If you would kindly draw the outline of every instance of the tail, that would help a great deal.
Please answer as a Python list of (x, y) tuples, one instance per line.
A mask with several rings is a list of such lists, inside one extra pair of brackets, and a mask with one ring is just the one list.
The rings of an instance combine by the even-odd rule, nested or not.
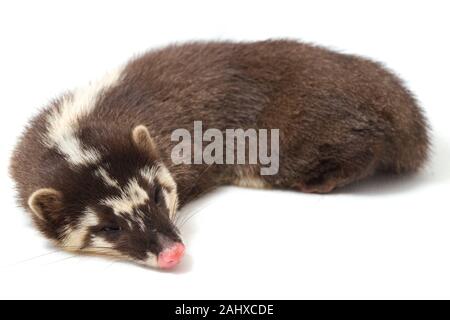
[(430, 151), (430, 132), (428, 123), (421, 109), (412, 95), (405, 89), (408, 98), (403, 97), (401, 107), (392, 110), (392, 114), (389, 115), (391, 126), (386, 134), (387, 142), (384, 154), (381, 160), (381, 170), (386, 172), (399, 173), (408, 173), (415, 172), (422, 168), (428, 159)]

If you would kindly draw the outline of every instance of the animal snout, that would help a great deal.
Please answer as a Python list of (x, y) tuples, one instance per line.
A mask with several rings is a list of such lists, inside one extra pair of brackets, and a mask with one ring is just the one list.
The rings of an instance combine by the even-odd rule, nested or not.
[(165, 249), (159, 254), (158, 259), (158, 266), (163, 269), (169, 269), (174, 267), (179, 264), (179, 263), (182, 259), (184, 255), (185, 250), (185, 246), (181, 243), (177, 242), (177, 243), (173, 244), (169, 247)]

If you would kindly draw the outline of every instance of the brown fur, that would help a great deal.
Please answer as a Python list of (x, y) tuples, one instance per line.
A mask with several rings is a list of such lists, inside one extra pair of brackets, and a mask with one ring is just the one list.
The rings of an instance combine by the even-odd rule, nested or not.
[[(166, 165), (176, 181), (181, 205), (216, 186), (235, 183), (243, 175), (254, 177), (259, 173), (258, 166), (242, 165), (174, 165), (169, 157), (176, 142), (170, 140), (171, 132), (179, 127), (192, 130), (194, 121), (201, 120), (205, 128), (217, 128), (223, 131), (228, 128), (280, 129), (280, 168), (277, 175), (260, 177), (266, 186), (310, 192), (327, 192), (380, 171), (395, 173), (413, 172), (419, 169), (427, 158), (428, 144), (427, 124), (414, 98), (397, 77), (379, 64), (357, 56), (337, 53), (323, 48), (293, 41), (278, 40), (249, 43), (214, 42), (174, 45), (147, 53), (129, 62), (126, 66), (123, 79), (119, 85), (104, 92), (97, 102), (95, 110), (84, 119), (78, 134), (83, 141), (107, 154), (123, 155), (114, 172), (125, 177), (129, 168), (145, 161), (141, 152), (132, 146), (130, 136), (132, 129), (139, 125), (147, 127), (158, 150), (160, 159)], [(86, 184), (89, 168), (71, 169), (58, 152), (44, 146), (40, 138), (47, 125), (45, 118), (53, 108), (58, 108), (61, 100), (57, 100), (30, 122), (13, 155), (10, 172), (16, 181), (22, 205), (27, 208), (27, 200), (32, 193), (40, 188), (52, 188), (63, 192), (65, 200), (62, 221), (87, 203), (92, 203), (92, 193), (98, 198), (112, 192), (94, 184)], [(56, 237), (55, 227), (44, 228), (47, 237)]]

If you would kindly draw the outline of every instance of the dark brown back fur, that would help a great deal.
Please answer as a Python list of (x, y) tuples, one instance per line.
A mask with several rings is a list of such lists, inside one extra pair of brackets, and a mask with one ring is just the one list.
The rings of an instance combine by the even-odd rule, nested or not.
[[(94, 110), (83, 121), (85, 140), (90, 144), (112, 147), (125, 145), (119, 140), (136, 125), (143, 124), (149, 129), (160, 150), (161, 156), (177, 182), (182, 204), (197, 195), (219, 185), (232, 183), (240, 177), (236, 166), (173, 165), (169, 154), (176, 143), (169, 140), (172, 131), (180, 127), (192, 130), (194, 121), (201, 120), (205, 128), (249, 128), (280, 129), (280, 170), (277, 175), (261, 177), (267, 185), (276, 188), (294, 188), (306, 191), (323, 191), (344, 185), (380, 170), (398, 173), (415, 171), (422, 166), (427, 157), (428, 145), (427, 125), (423, 115), (415, 100), (399, 79), (379, 64), (360, 57), (333, 52), (323, 48), (288, 40), (276, 40), (250, 43), (212, 42), (174, 45), (147, 53), (129, 62), (124, 71), (124, 77), (119, 85), (103, 93)], [(26, 206), (26, 200), (33, 191), (41, 187), (48, 187), (49, 181), (56, 185), (67, 183), (68, 178), (58, 175), (58, 155), (44, 146), (39, 139), (46, 126), (45, 116), (58, 105), (57, 101), (32, 120), (12, 157), (11, 172), (16, 181), (22, 205)], [(253, 175), (256, 171), (253, 167), (245, 166), (245, 172)], [(89, 131), (102, 131), (96, 139), (91, 137)]]

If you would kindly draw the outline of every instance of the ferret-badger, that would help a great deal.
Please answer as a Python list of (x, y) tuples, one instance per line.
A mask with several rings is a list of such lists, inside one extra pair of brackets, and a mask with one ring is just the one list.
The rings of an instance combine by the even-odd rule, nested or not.
[[(379, 172), (404, 173), (417, 171), (427, 158), (428, 144), (427, 123), (413, 97), (398, 78), (378, 64), (356, 56), (337, 53), (318, 47), (293, 41), (278, 40), (249, 43), (211, 42), (176, 45), (149, 52), (132, 60), (117, 70), (83, 88), (79, 88), (63, 95), (41, 111), (28, 125), (12, 156), (11, 173), (16, 182), (20, 204), (32, 213), (33, 220), (38, 229), (58, 246), (68, 251), (113, 256), (160, 268), (171, 268), (180, 262), (185, 249), (174, 220), (177, 210), (192, 199), (217, 186), (231, 184), (244, 186), (324, 193)], [(279, 129), (279, 167), (276, 174), (260, 175), (261, 164), (174, 164), (170, 156), (176, 142), (171, 139), (172, 132), (180, 127), (192, 130), (194, 121), (201, 121), (204, 128), (215, 128), (224, 133), (228, 128)]]

